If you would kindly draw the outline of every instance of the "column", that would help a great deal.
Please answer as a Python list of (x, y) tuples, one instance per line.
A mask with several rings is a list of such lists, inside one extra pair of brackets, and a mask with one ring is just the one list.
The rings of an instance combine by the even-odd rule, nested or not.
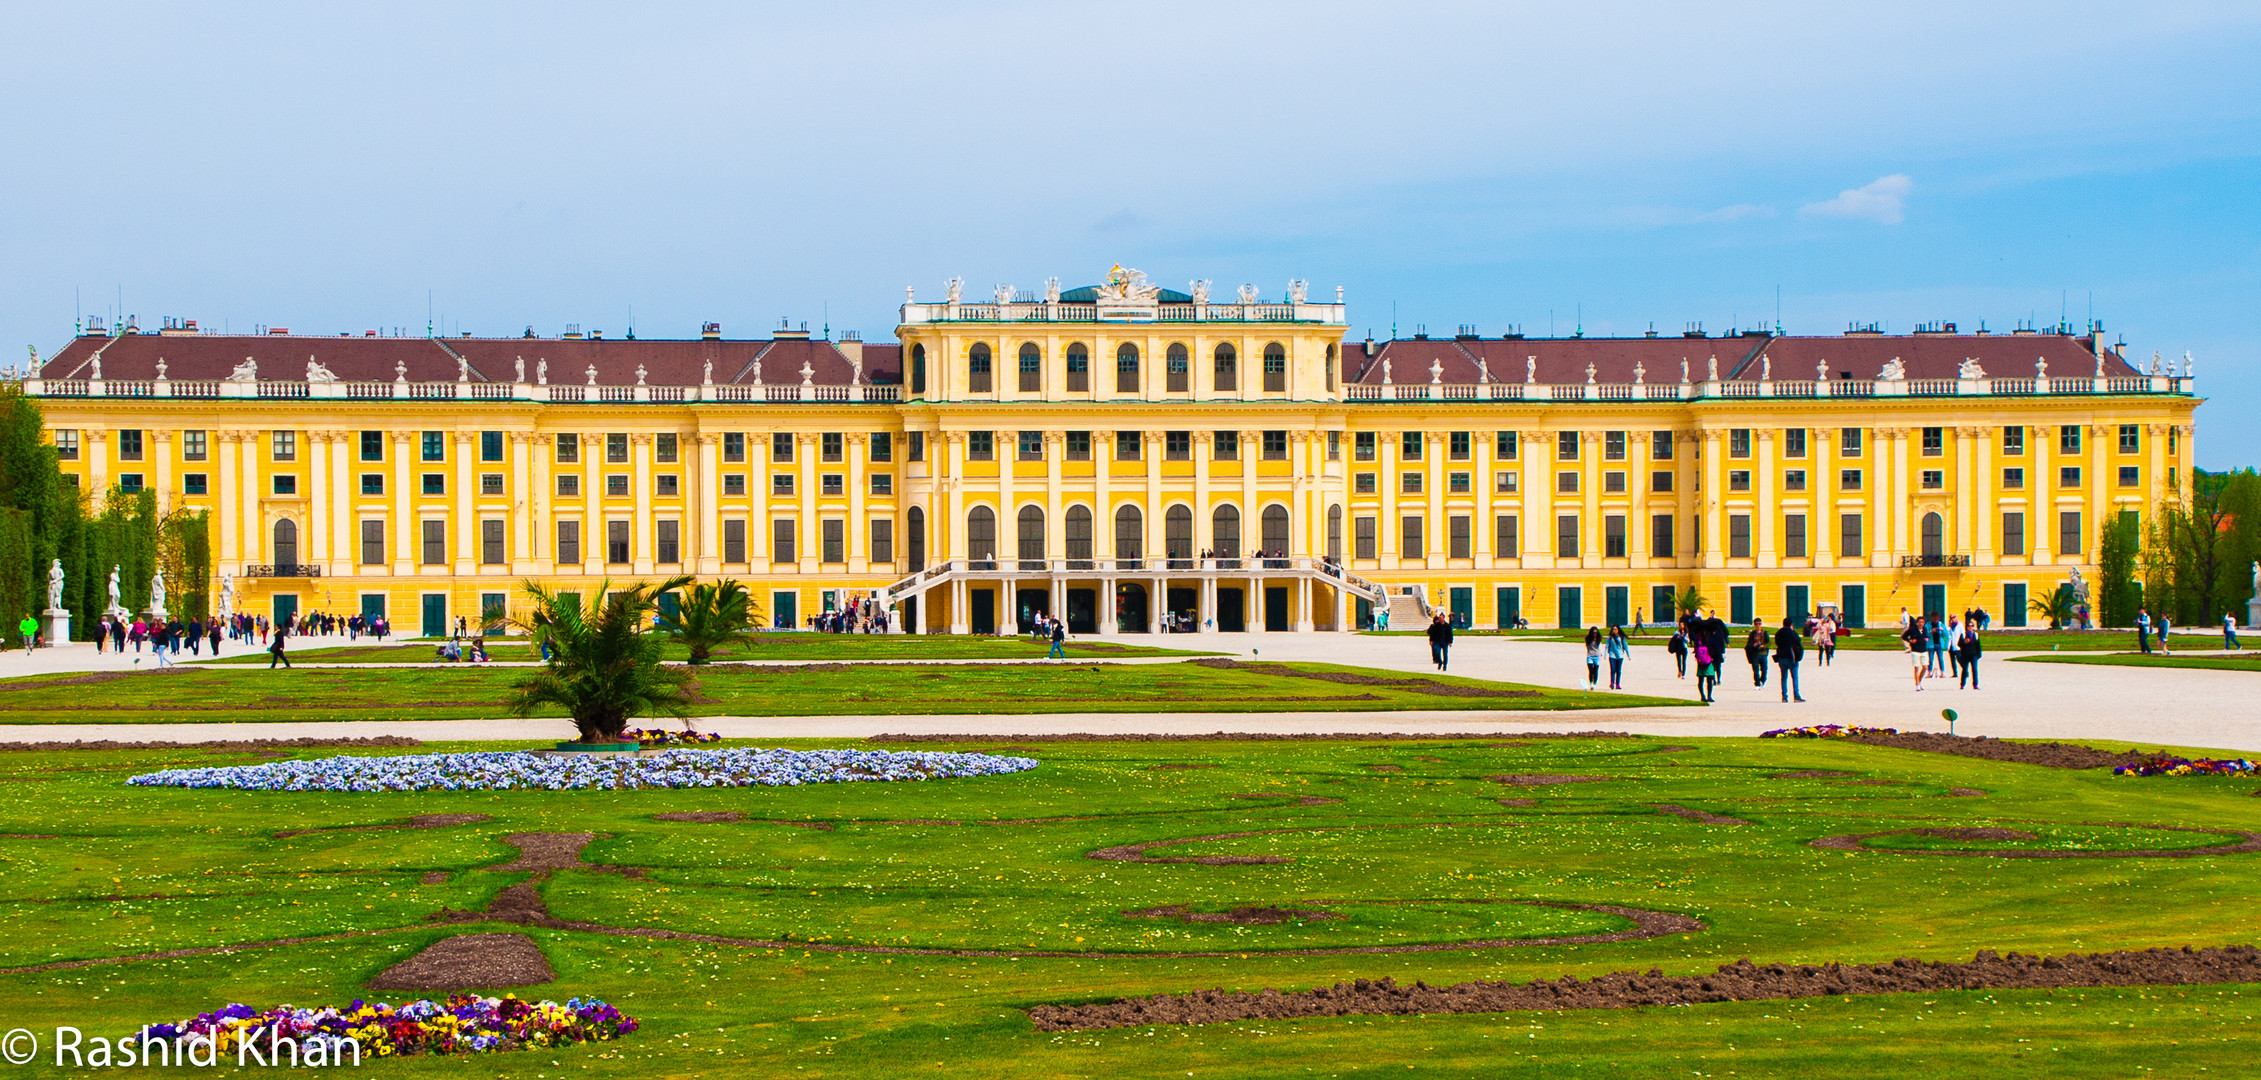
[[(996, 635), (1003, 637), (1012, 637), (1018, 633), (1018, 619), (1016, 589), (1017, 582), (1010, 574), (1003, 579), (1000, 590), (1000, 609), (997, 616)], [(1000, 565), (1014, 566), (1017, 571), (1017, 563), (1006, 563), (1001, 560)]]
[[(1210, 504), (1210, 475), (1213, 433), (1205, 430), (1191, 433), (1191, 450), (1193, 461), (1192, 549), (1196, 558), (1214, 547), (1212, 510)], [(1209, 597), (1206, 565), (1199, 564), (1204, 572), (1204, 597)]]
[(844, 554), (849, 573), (866, 573), (869, 569), (866, 535), (866, 495), (868, 491), (864, 462), (870, 437), (867, 432), (849, 432), (844, 436), (846, 463), (845, 484), (848, 490), (849, 507), (845, 533), (847, 549)]
[[(1043, 504), (1045, 512), (1046, 554), (1048, 560), (1064, 558), (1066, 554), (1065, 537), (1065, 522), (1062, 474), (1065, 451), (1065, 432), (1060, 430), (1045, 430), (1041, 436), (1046, 468), (1046, 486)], [(1064, 617), (1065, 605), (1060, 582), (1054, 581), (1050, 602), (1054, 614)], [(1098, 532), (1098, 522), (1094, 520), (1094, 533)]]
[(1303, 633), (1311, 633), (1315, 628), (1312, 609), (1313, 596), (1312, 579), (1307, 575), (1298, 575), (1297, 610), (1296, 631)]
[(261, 527), (261, 504), (264, 494), (258, 451), (260, 431), (238, 431), (238, 460), (243, 473), (239, 490), (242, 499), (239, 509), (243, 525), (239, 540), (242, 557), (248, 564), (266, 561), (263, 555), (266, 549)]
[[(2172, 427), (2164, 423), (2154, 423), (2145, 426), (2146, 447), (2143, 486), (2147, 506), (2157, 506), (2180, 496), (2180, 492), (2167, 486), (2167, 458), (2166, 449), (2168, 434)], [(2179, 489), (2181, 478), (2178, 474), (2177, 485)], [(2116, 477), (2111, 482), (2116, 485)]]
[(1896, 565), (1901, 557), (1912, 550), (1910, 542), (1910, 521), (1912, 510), (1909, 500), (1912, 488), (1909, 481), (1907, 428), (1891, 429), (1891, 485), (1889, 491), (1893, 544), (1887, 566)]
[[(959, 561), (966, 560), (969, 551), (965, 531), (966, 510), (962, 483), (966, 437), (964, 432), (950, 431), (940, 436), (947, 446), (949, 476), (942, 478), (948, 493), (948, 522), (930, 518), (929, 528), (935, 535), (930, 538), (930, 547), (935, 554), (929, 557)], [(966, 624), (966, 614), (961, 606), (954, 614), (954, 626)], [(947, 547), (940, 543), (940, 538), (946, 535), (949, 539)]]
[(1450, 464), (1446, 460), (1445, 433), (1432, 431), (1423, 434), (1425, 463), (1423, 467), (1426, 502), (1424, 530), (1425, 559), (1428, 566), (1442, 568), (1448, 565), (1448, 523), (1445, 510), (1445, 477)]
[(1166, 594), (1166, 578), (1156, 576), (1148, 582), (1148, 634), (1159, 635), (1162, 631), (1162, 616), (1164, 611)]
[(357, 574), (359, 534), (353, 511), (355, 492), (350, 459), (353, 455), (354, 433), (349, 431), (333, 431), (329, 433), (332, 448), (330, 453), (331, 563), (323, 572), (332, 576)]
[[(1553, 510), (1554, 481), (1552, 463), (1555, 448), (1545, 432), (1527, 431), (1519, 435), (1520, 455), (1525, 466), (1520, 486), (1522, 512), (1519, 535), (1523, 557), (1522, 567), (1556, 567)], [(1527, 599), (1524, 605), (1528, 608), (1531, 601)]]
[(1262, 549), (1261, 507), (1258, 486), (1258, 476), (1262, 458), (1262, 431), (1240, 431), (1242, 489), (1240, 501), (1242, 507), (1243, 533), (1241, 547), (1243, 552)]
[[(237, 469), (237, 437), (233, 431), (214, 431), (213, 436), (217, 444), (216, 462), (219, 484), (218, 557), (215, 572), (241, 573), (241, 559), (238, 533), (239, 519), (235, 511), (242, 497)], [(106, 457), (105, 432), (89, 430), (86, 436), (88, 442), (87, 453), (94, 465), (93, 492), (104, 492), (102, 466)]]
[(1701, 431), (1704, 476), (1701, 508), (1705, 541), (1703, 567), (1715, 569), (1724, 567), (1725, 551), (1723, 536), (1723, 498), (1724, 472), (1722, 465), (1724, 431), (1717, 429)]
[(1989, 427), (1970, 427), (1962, 430), (1971, 454), (1964, 455), (1975, 459), (1965, 467), (1969, 482), (1965, 485), (1963, 498), (1972, 508), (1970, 513), (1975, 522), (1975, 531), (1971, 536), (1975, 543), (1974, 565), (1991, 566), (1996, 564), (1994, 539), (1999, 527), (1999, 512), (1994, 499), (1994, 474), (1993, 459), (1994, 429)]
[(630, 435), (632, 474), (631, 480), (633, 500), (632, 557), (636, 574), (652, 574), (655, 565), (652, 469), (654, 434), (647, 432), (635, 432)]
[(822, 533), (818, 518), (816, 459), (819, 441), (816, 433), (795, 433), (798, 474), (799, 509), (797, 553), (799, 570), (805, 574), (818, 571)]
[[(1627, 472), (1627, 567), (1646, 570), (1650, 565), (1649, 556), (1650, 527), (1648, 501), (1652, 445), (1642, 432), (1628, 430), (1626, 434), (1627, 445), (1624, 466)], [(1645, 611), (1649, 606), (1639, 587), (1634, 587), (1631, 606), (1637, 611)]]
[(1579, 563), (1581, 568), (1598, 568), (1602, 565), (1603, 539), (1600, 506), (1601, 444), (1599, 431), (1582, 431), (1579, 436), (1581, 446), (1580, 475), (1580, 489), (1582, 493)]
[(411, 460), (416, 451), (416, 434), (412, 431), (390, 431), (389, 436), (393, 468), (392, 482), (394, 529), (393, 572), (397, 577), (415, 573), (417, 528), (411, 489)]
[(1834, 546), (1838, 538), (1838, 512), (1835, 504), (1836, 472), (1830, 449), (1833, 431), (1826, 428), (1815, 428), (1810, 435), (1810, 451), (1814, 465), (1810, 488), (1813, 493), (1813, 521), (1810, 527), (1814, 566), (1819, 568), (1836, 566)]
[[(327, 567), (331, 551), (330, 506), (333, 497), (327, 476), (331, 452), (332, 432), (311, 430), (306, 433), (308, 446), (308, 474), (305, 481), (310, 491), (310, 511), (305, 524), (306, 551), (302, 562), (315, 567)], [(169, 456), (161, 442), (159, 459), (161, 463)]]
[[(767, 438), (749, 432), (746, 441), (748, 498), (747, 551), (749, 576), (767, 575), (771, 570), (771, 547), (769, 504), (772, 447)], [(940, 454), (938, 443), (934, 452)]]
[(722, 435), (712, 432), (700, 432), (694, 436), (698, 450), (698, 466), (694, 491), (699, 514), (697, 570), (701, 575), (714, 576), (721, 572), (719, 459), (719, 445)]
[(512, 469), (512, 548), (509, 556), (512, 575), (522, 577), (532, 572), (534, 551), (532, 541), (535, 532), (537, 515), (533, 512), (536, 495), (532, 482), (532, 458), (534, 450), (534, 437), (530, 432), (513, 431), (506, 434)]
[[(1158, 431), (1142, 431), (1141, 436), (1146, 478), (1145, 482), (1146, 496), (1142, 512), (1142, 527), (1144, 534), (1146, 557), (1153, 558), (1165, 554), (1164, 529), (1166, 507), (1161, 474), (1162, 459), (1166, 442), (1165, 433)], [(1158, 567), (1167, 567), (1165, 562)]]
[(473, 573), (476, 565), (478, 538), (478, 518), (473, 499), (475, 494), (473, 468), (478, 437), (476, 432), (458, 431), (453, 433), (454, 459), (454, 476), (451, 502), (455, 528), (453, 571), (456, 576), (467, 576)]
[(1376, 528), (1378, 566), (1385, 571), (1402, 569), (1402, 559), (1415, 554), (1399, 552), (1399, 544), (1402, 534), (1398, 513), (1397, 497), (1401, 481), (1397, 469), (1401, 443), (1395, 432), (1376, 432), (1376, 449), (1377, 488), (1381, 499)]
[(2049, 457), (2057, 444), (2058, 432), (2055, 426), (2033, 425), (2028, 428), (2027, 444), (2030, 461), (2025, 489), (2028, 506), (2028, 532), (2031, 539), (2029, 564), (2036, 567), (2050, 565), (2054, 560), (2056, 533), (2055, 507), (2052, 496), (2055, 469)]
[[(2095, 424), (2090, 426), (2088, 447), (2090, 463), (2085, 476), (2089, 510), (2082, 523), (2087, 541), (2080, 562), (2093, 564), (2097, 558), (2096, 549), (2101, 527), (2112, 509), (2111, 494), (2116, 478), (2110, 475), (2110, 447), (2106, 441), (2115, 438), (2117, 432), (2111, 425)], [(2144, 507), (2145, 525), (2149, 524), (2153, 503)]]
[[(1094, 474), (1093, 553), (1097, 565), (1103, 569), (1117, 569), (1113, 562), (1119, 557), (1116, 549), (1111, 491), (1111, 473), (1114, 462), (1115, 431), (1094, 431), (1091, 436)], [(1105, 601), (1107, 612), (1100, 621), (1105, 632), (1113, 632), (1113, 585), (1110, 580)]]
[[(154, 468), (154, 482), (152, 486), (157, 504), (157, 511), (161, 518), (173, 506), (173, 493), (171, 487), (173, 447), (173, 432), (169, 429), (154, 429), (148, 432), (148, 452)], [(317, 498), (319, 498), (318, 477), (309, 477), (309, 484), (317, 486)]]
[[(89, 428), (83, 433), (87, 444), (85, 451), (90, 469), (88, 493), (98, 498), (107, 493), (109, 476), (108, 433), (105, 429)], [(220, 462), (224, 480), (231, 472), (231, 458), (224, 450)], [(220, 512), (224, 517), (235, 504), (229, 499), (223, 498)], [(224, 440), (226, 433), (215, 432), (214, 438)]]
[(962, 635), (970, 633), (968, 583), (965, 579), (953, 577), (950, 582), (951, 596), (951, 612), (950, 633)]
[(532, 517), (532, 543), (526, 550), (526, 558), (530, 563), (529, 572), (548, 572), (554, 564), (555, 518), (552, 505), (555, 489), (553, 470), (554, 452), (554, 437), (546, 432), (528, 435), (526, 451), (532, 458), (533, 484), (523, 497)]
[(1755, 566), (1763, 568), (1779, 568), (1775, 536), (1780, 518), (1775, 489), (1774, 430), (1770, 428), (1758, 428), (1754, 433), (1756, 445), (1754, 449), (1755, 495), (1753, 517)]
[[(1702, 459), (1707, 449), (1699, 432), (1681, 431), (1674, 434), (1676, 457), (1674, 469), (1675, 549), (1675, 566), (1693, 568), (1707, 565), (1687, 548), (1701, 545), (1701, 539), (1705, 534), (1703, 493), (1698, 491)], [(1693, 467), (1682, 467), (1693, 460)], [(1693, 574), (1687, 580), (1694, 581)]]
[[(585, 468), (582, 488), (585, 508), (582, 528), (583, 552), (582, 573), (589, 573), (588, 567), (594, 566), (601, 572), (609, 560), (608, 531), (603, 502), (604, 473), (603, 456), (605, 441), (603, 433), (589, 433), (582, 436), (580, 456)], [(585, 603), (601, 602), (603, 597), (591, 597)]]

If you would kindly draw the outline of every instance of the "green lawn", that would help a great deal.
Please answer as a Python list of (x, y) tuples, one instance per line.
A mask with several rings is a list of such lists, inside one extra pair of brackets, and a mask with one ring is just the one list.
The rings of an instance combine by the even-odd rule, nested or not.
[[(806, 633), (762, 634), (753, 645), (716, 650), (713, 658), (719, 662), (738, 660), (791, 660), (795, 661), (1037, 659), (1047, 656), (1048, 645), (1026, 636), (1010, 637), (954, 635), (833, 635)], [(351, 645), (291, 652), (295, 663), (436, 663), (436, 643), (422, 642), (413, 644)], [(1216, 655), (1208, 650), (1178, 649), (1080, 639), (1068, 642), (1064, 649), (1071, 659)], [(184, 661), (207, 664), (266, 665), (270, 660), (263, 649), (230, 644), (218, 659)], [(530, 643), (497, 638), (489, 641), (489, 658), (498, 661), (533, 661), (537, 657)], [(687, 660), (688, 648), (671, 643), (665, 646), (668, 660)], [(315, 644), (343, 639), (316, 638)]]
[[(698, 669), (695, 715), (718, 716), (1108, 712), (1113, 713), (1451, 710), (1514, 711), (1696, 704), (1692, 701), (1550, 688), (1319, 664), (1262, 664), (1219, 668), (1183, 661), (1141, 665), (1059, 663), (1045, 666), (988, 664), (723, 666)], [(32, 676), (0, 680), (0, 724), (326, 721), (490, 718), (504, 716), (509, 687), (529, 669), (488, 667), (234, 670), (186, 665), (169, 670)]]
[(2016, 657), (2012, 659), (2027, 662), (2061, 663), (2168, 668), (2186, 668), (2261, 672), (2261, 655), (2167, 655), (2132, 653), (2111, 653), (2098, 655), (2037, 655)]
[[(2029, 846), (2094, 850), (2191, 836), (2164, 827), (2261, 830), (2255, 780), (2116, 777), (1838, 743), (1676, 739), (1037, 744), (1035, 771), (973, 780), (718, 790), (334, 795), (127, 788), (123, 777), (153, 767), (254, 762), (253, 755), (190, 751), (0, 754), (0, 782), (26, 794), (0, 805), (0, 968), (359, 930), (397, 934), (43, 972), (0, 971), (0, 1004), (10, 1027), (120, 1030), (228, 1003), (311, 1005), (371, 996), (362, 981), (444, 935), (519, 928), (422, 923), (438, 907), (474, 908), (526, 875), (485, 870), (514, 856), (500, 837), (518, 831), (595, 831), (587, 862), (647, 869), (644, 877), (562, 870), (541, 889), (550, 911), (569, 920), (817, 944), (1076, 953), (1072, 957), (925, 956), (726, 946), (534, 928), (559, 980), (526, 994), (603, 996), (646, 1022), (624, 1042), (459, 1061), (412, 1059), (376, 1063), (387, 1076), (645, 1076), (1248, 1077), (1361, 1074), (1454, 1077), (1760, 1077), (2240, 1075), (2250, 1070), (2261, 985), (1954, 992), (1587, 1012), (1336, 1018), (1050, 1034), (1033, 1030), (1025, 1006), (1212, 988), (1305, 988), (1353, 978), (1531, 980), (1629, 970), (1701, 973), (1725, 963), (1968, 959), (1981, 949), (2037, 953), (2260, 943), (2261, 854), (2162, 860), (1953, 858), (1910, 849), (2021, 847), (2017, 842), (1872, 840), (1860, 854), (1809, 847), (1818, 836), (1985, 825), (2034, 832)], [(1603, 944), (1294, 957), (1282, 949), (1384, 947), (1613, 928), (1615, 917), (1497, 902), (1521, 899), (1685, 912), (1708, 924), (1705, 932)], [(1249, 927), (1126, 916), (1171, 904), (1211, 911), (1258, 903), (1332, 912), (1341, 918)], [(1158, 849), (1155, 854), (1262, 854), (1292, 861), (1258, 865), (1133, 864), (1086, 858), (1100, 847), (1254, 833)], [(485, 813), (494, 821), (425, 831), (311, 833), (276, 841), (275, 829), (368, 825), (426, 813)], [(1607, 776), (1603, 782), (1514, 789), (1485, 778), (1513, 772)], [(655, 812), (732, 809), (755, 819), (730, 825), (656, 822)], [(1748, 825), (1708, 825), (1651, 811), (1660, 802), (1733, 815)], [(1893, 785), (1773, 777), (1792, 770), (1840, 770)]]

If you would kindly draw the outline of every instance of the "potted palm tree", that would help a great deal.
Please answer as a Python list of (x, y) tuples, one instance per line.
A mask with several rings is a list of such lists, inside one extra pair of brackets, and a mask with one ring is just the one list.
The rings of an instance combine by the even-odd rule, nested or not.
[(542, 706), (560, 706), (570, 714), (579, 734), (575, 742), (558, 744), (564, 751), (635, 750), (640, 745), (625, 735), (630, 719), (638, 715), (685, 717), (691, 698), (688, 672), (662, 665), (662, 639), (649, 632), (659, 596), (690, 583), (690, 577), (680, 577), (655, 585), (640, 582), (614, 592), (607, 580), (596, 593), (603, 598), (593, 614), (585, 613), (578, 594), (557, 592), (530, 581), (522, 587), (531, 602), (531, 612), (519, 625), (529, 633), (545, 660), (544, 666), (515, 684), (508, 704), (515, 715), (526, 716)]
[(671, 611), (663, 605), (657, 627), (662, 632), (672, 635), (688, 648), (690, 665), (709, 664), (713, 651), (725, 646), (752, 640), (759, 612), (746, 588), (733, 578), (716, 583), (695, 585), (679, 595)]
[(2079, 601), (2074, 588), (2070, 583), (2060, 583), (2054, 590), (2028, 602), (2032, 612), (2047, 619), (2051, 630), (2059, 630), (2072, 621), (2076, 615)]

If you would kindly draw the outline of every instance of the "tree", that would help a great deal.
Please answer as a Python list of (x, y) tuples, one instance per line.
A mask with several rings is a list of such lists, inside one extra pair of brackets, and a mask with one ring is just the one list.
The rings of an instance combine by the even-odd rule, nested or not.
[(714, 649), (751, 640), (759, 612), (744, 586), (732, 578), (718, 583), (697, 585), (678, 595), (675, 605), (662, 605), (658, 629), (674, 636), (689, 648), (689, 662), (695, 665), (708, 663)]
[(2138, 527), (2133, 513), (2107, 516), (2098, 546), (2099, 579), (2094, 598), (2097, 624), (2107, 627), (2128, 627), (2134, 625), (2136, 612), (2143, 602), (2142, 588), (2136, 579), (2139, 538)]
[[(65, 483), (53, 446), (48, 443), (43, 415), (35, 402), (21, 393), (20, 384), (0, 384), (0, 511), (0, 582), (0, 601), (12, 612), (44, 608), (47, 573), (53, 559), (64, 558), (67, 576), (78, 575), (80, 524), (84, 509), (76, 488)], [(8, 645), (21, 644), (15, 629), (17, 618), (13, 613), (4, 620)], [(79, 620), (79, 628), (89, 630), (93, 620)]]
[(2075, 618), (2078, 604), (2078, 597), (2072, 585), (2068, 582), (2059, 584), (2055, 589), (2041, 597), (2029, 600), (2029, 607), (2033, 613), (2047, 619), (2051, 630), (2061, 629)]
[(1693, 584), (1680, 591), (1675, 598), (1675, 606), (1678, 612), (1683, 615), (1695, 614), (1709, 602)]
[(509, 706), (516, 715), (526, 716), (545, 704), (564, 708), (572, 717), (582, 743), (619, 743), (631, 717), (640, 715), (684, 717), (691, 700), (689, 673), (662, 665), (662, 640), (648, 631), (659, 596), (690, 583), (690, 577), (678, 577), (656, 585), (641, 582), (613, 592), (607, 580), (596, 593), (605, 598), (593, 615), (584, 615), (578, 594), (560, 594), (528, 580), (522, 587), (533, 609), (520, 625), (548, 657), (542, 670), (514, 684)]
[(156, 563), (164, 571), (173, 600), (168, 605), (181, 619), (209, 615), (211, 567), (209, 519), (205, 512), (176, 508), (157, 522)]

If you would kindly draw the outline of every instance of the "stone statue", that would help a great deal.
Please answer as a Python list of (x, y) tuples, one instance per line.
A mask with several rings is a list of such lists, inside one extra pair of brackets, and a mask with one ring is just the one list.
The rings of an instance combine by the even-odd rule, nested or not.
[(1826, 382), (1828, 379), (1828, 367), (1826, 359), (1817, 361), (1816, 370), (1816, 382)]
[(2193, 359), (2191, 352), (2186, 350), (2183, 360), (2183, 368), (2182, 377), (2187, 378), (2193, 377), (2194, 366)]
[(526, 368), (522, 355), (514, 358), (514, 381), (523, 384), (526, 380)]
[(2159, 351), (2155, 350), (2151, 363), (2149, 374), (2153, 376), (2158, 376), (2162, 374), (2162, 370), (2161, 355)]
[(224, 621), (232, 616), (235, 593), (232, 573), (222, 573), (220, 583), (218, 617)]
[(2252, 582), (2256, 599), (2261, 599), (2261, 561), (2256, 561), (2253, 565)]
[(234, 367), (227, 380), (240, 383), (249, 383), (258, 381), (258, 370), (256, 362), (253, 358), (247, 356), (245, 360)]
[(862, 364), (860, 357), (851, 358), (851, 385), (863, 385)]
[(1771, 358), (1769, 354), (1762, 354), (1761, 359), (1762, 360), (1761, 381), (1771, 381)]
[[(155, 364), (156, 380), (161, 382), (167, 380), (167, 372), (168, 366), (166, 361), (163, 357), (159, 357)], [(35, 363), (32, 370), (37, 371), (37, 366)]]
[(1641, 384), (1645, 382), (1645, 364), (1638, 360), (1633, 371), (1635, 384)]
[(1060, 300), (1061, 291), (1058, 276), (1046, 278), (1044, 296), (1045, 302), (1049, 304), (1057, 304)]
[(1707, 379), (1714, 382), (1718, 381), (1719, 377), (1718, 368), (1718, 360), (1716, 355), (1711, 355), (1708, 360)]
[(116, 619), (128, 616), (121, 602), (120, 567), (114, 565), (112, 573), (109, 578), (107, 586), (108, 607), (105, 613)]
[(468, 358), (458, 357), (458, 383), (468, 382), (469, 372)]
[(1302, 304), (1306, 302), (1307, 292), (1307, 281), (1302, 279), (1294, 279), (1289, 283), (1288, 298), (1290, 304)]
[(642, 386), (646, 385), (647, 371), (645, 365), (639, 363), (636, 370), (636, 386)]
[(1259, 296), (1257, 288), (1252, 284), (1244, 284), (1238, 288), (1237, 293), (1238, 302), (1243, 305), (1252, 305), (1258, 302)]
[(1680, 364), (1681, 372), (1680, 384), (1687, 385), (1690, 381), (1690, 366), (1687, 358), (1683, 357)]
[(168, 618), (165, 604), (167, 593), (162, 569), (158, 568), (154, 571), (150, 587), (149, 611), (154, 621), (163, 622)]
[(1479, 365), (1479, 383), (1488, 384), (1492, 381), (1488, 369), (1488, 361), (1479, 357), (1478, 363)]
[(963, 279), (959, 277), (951, 277), (946, 283), (946, 303), (953, 305), (960, 303), (963, 286)]
[(915, 302), (915, 286), (906, 285), (906, 303)]
[(55, 559), (48, 575), (48, 606), (50, 610), (61, 609), (65, 580), (65, 574), (60, 559)]
[(1393, 361), (1389, 358), (1385, 356), (1382, 368), (1383, 377), (1382, 381), (1387, 386), (1393, 382), (1392, 375)]
[(1904, 381), (1906, 377), (1904, 364), (1901, 358), (1895, 357), (1883, 365), (1876, 378), (1882, 381)]
[(1211, 282), (1207, 279), (1197, 279), (1189, 282), (1191, 302), (1196, 305), (1204, 305), (1208, 303)]
[(307, 362), (306, 373), (306, 382), (311, 383), (335, 383), (339, 381), (334, 372), (318, 362), (314, 357), (310, 356)]
[(587, 385), (593, 387), (597, 385), (597, 370), (592, 363), (586, 367), (586, 373)]
[(996, 286), (993, 294), (997, 305), (1001, 308), (1013, 303), (1017, 294), (1013, 286), (1009, 284), (1002, 283)]
[(546, 371), (547, 367), (546, 358), (539, 358), (536, 367), (538, 384), (543, 385), (547, 385), (547, 376)]
[(1432, 385), (1441, 384), (1441, 375), (1443, 370), (1443, 366), (1440, 358), (1432, 361), (1429, 369), (1431, 376), (1431, 381)]
[(1535, 379), (1536, 359), (1536, 355), (1529, 355), (1526, 359), (1526, 384), (1535, 384)]
[(2036, 358), (2036, 380), (2046, 380), (2048, 377), (2048, 364), (2045, 356)]
[(713, 364), (711, 360), (704, 361), (702, 372), (702, 385), (712, 385), (712, 381)]
[(2106, 367), (2107, 363), (2104, 350), (2099, 349), (2098, 352), (2095, 373), (2095, 378), (2103, 378), (2107, 375)]
[(1987, 377), (1986, 373), (1980, 361), (1974, 357), (1967, 357), (1960, 364), (1958, 370), (1958, 378), (1965, 380), (1981, 380)]
[(813, 365), (805, 359), (800, 371), (803, 386), (809, 386), (813, 385)]
[(395, 369), (396, 381), (406, 381), (407, 366), (404, 360), (396, 361)]
[(90, 378), (94, 381), (101, 381), (103, 378), (100, 359), (98, 355), (90, 360)]

